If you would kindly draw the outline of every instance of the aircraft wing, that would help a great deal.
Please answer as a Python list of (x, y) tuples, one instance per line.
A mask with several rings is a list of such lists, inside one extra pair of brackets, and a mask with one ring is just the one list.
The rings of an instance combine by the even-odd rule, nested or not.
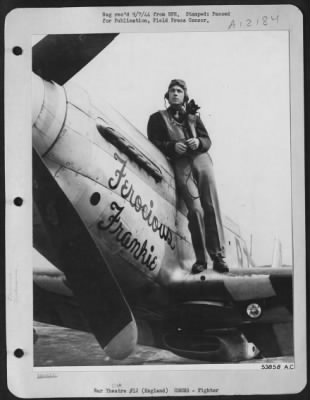
[[(109, 344), (106, 352), (114, 358), (123, 358), (131, 353), (137, 341), (137, 330), (133, 315), (118, 285), (104, 260), (103, 256), (94, 242), (73, 206), (55, 181), (39, 156), (34, 151), (33, 160), (34, 182), (34, 198), (39, 212), (56, 254), (57, 266), (64, 274), (68, 284), (88, 321), (90, 327), (101, 346), (104, 348)], [(41, 247), (40, 251), (44, 257)], [(36, 247), (36, 240), (33, 245)]]

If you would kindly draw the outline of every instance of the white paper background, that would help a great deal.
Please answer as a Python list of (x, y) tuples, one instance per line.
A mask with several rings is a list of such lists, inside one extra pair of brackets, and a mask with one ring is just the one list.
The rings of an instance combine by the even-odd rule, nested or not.
[[(15, 10), (7, 16), (5, 39), (6, 198), (7, 305), (7, 337), (9, 386), (16, 395), (38, 397), (73, 396), (95, 396), (94, 388), (121, 383), (123, 387), (132, 387), (139, 380), (148, 388), (167, 388), (170, 395), (176, 395), (172, 390), (182, 382), (182, 386), (219, 388), (219, 394), (289, 393), (301, 390), (306, 380), (305, 369), (305, 277), (303, 119), (302, 14), (293, 6), (250, 6), (204, 7), (178, 7), (179, 12), (190, 10), (230, 10), (231, 17), (213, 18), (208, 26), (196, 25), (155, 24), (143, 25), (131, 24), (103, 25), (100, 18), (103, 8), (65, 9)], [(122, 100), (113, 97), (115, 82), (108, 74), (103, 76), (102, 85), (110, 99), (141, 131), (145, 130), (146, 115), (162, 107), (161, 98), (173, 71), (176, 75), (189, 73), (188, 85), (191, 94), (202, 107), (203, 117), (214, 143), (213, 155), (216, 160), (216, 173), (224, 210), (251, 231), (262, 215), (252, 216), (258, 206), (242, 199), (249, 193), (256, 198), (254, 189), (235, 189), (227, 172), (234, 164), (234, 174), (241, 175), (243, 163), (227, 163), (224, 143), (228, 141), (230, 149), (236, 141), (245, 147), (237, 150), (246, 157), (246, 163), (256, 165), (270, 159), (269, 150), (276, 151), (284, 158), (280, 168), (280, 156), (272, 165), (277, 182), (285, 194), (285, 203), (266, 196), (263, 211), (270, 206), (278, 206), (280, 214), (290, 212), (288, 179), (282, 182), (278, 169), (285, 168), (284, 177), (289, 173), (288, 132), (291, 132), (292, 189), (293, 253), (290, 253), (290, 226), (286, 220), (274, 224), (285, 236), (285, 258), (294, 265), (294, 311), (296, 364), (294, 370), (268, 371), (259, 370), (259, 365), (217, 365), (101, 368), (104, 374), (96, 368), (83, 368), (83, 372), (78, 372), (79, 368), (52, 368), (56, 377), (39, 379), (39, 373), (33, 369), (32, 320), (32, 297), (31, 134), (31, 50), (33, 35), (59, 33), (132, 32), (135, 42), (141, 40), (142, 32), (151, 35), (155, 51), (159, 49), (158, 35), (177, 31), (175, 37), (170, 39), (173, 43), (183, 36), (179, 31), (190, 32), (185, 39), (189, 47), (193, 38), (198, 50), (203, 41), (214, 58), (204, 82), (211, 91), (201, 92), (200, 82), (192, 75), (191, 63), (184, 69), (170, 71), (158, 64), (155, 82), (151, 85), (153, 101), (145, 101), (142, 116), (134, 112), (138, 97), (148, 100), (148, 79), (142, 75), (143, 84), (135, 86), (140, 67), (130, 63), (131, 72), (128, 79), (121, 81), (119, 89), (123, 93)], [(266, 134), (267, 146), (262, 154), (253, 157), (248, 154), (246, 131), (250, 128), (258, 134)], [(265, 115), (274, 104), (268, 123), (261, 121), (254, 126), (253, 107)], [(244, 30), (247, 18), (260, 23), (244, 32), (226, 32), (233, 19), (237, 30)], [(96, 83), (81, 73), (76, 78), (90, 93)], [(267, 26), (260, 22), (265, 15), (281, 17)], [(23, 348), (26, 355), (21, 359), (14, 358), (13, 353), (16, 348)], [(13, 200), (17, 195), (25, 199), (22, 207), (13, 206)], [(13, 56), (12, 49), (16, 44), (23, 48), (22, 56)], [(246, 74), (239, 72), (240, 60), (247, 62)], [(263, 87), (266, 75), (275, 86)], [(256, 88), (254, 93), (243, 91), (251, 84)], [(251, 185), (252, 179), (245, 174), (245, 186)], [(130, 101), (131, 91), (136, 88), (135, 102)], [(233, 196), (230, 202), (224, 201), (228, 192)], [(136, 9), (152, 11), (165, 8), (140, 8)], [(262, 65), (254, 74), (253, 63)], [(221, 57), (218, 50), (220, 46), (226, 46)], [(273, 230), (267, 234), (271, 237), (279, 234)], [(200, 30), (212, 32), (207, 38)], [(164, 46), (166, 57), (171, 57), (169, 50)], [(279, 71), (268, 68), (279, 64)], [(238, 80), (246, 85), (239, 90)], [(261, 172), (257, 168), (256, 173), (259, 182)], [(268, 262), (267, 255), (260, 262)], [(286, 139), (281, 141), (279, 131)], [(231, 65), (227, 68), (228, 54)], [(253, 52), (253, 39), (257, 44)], [(132, 53), (126, 55), (132, 61)], [(99, 106), (101, 96), (97, 94)], [(247, 50), (252, 56), (246, 57)], [(275, 105), (272, 96), (278, 101)], [(257, 252), (262, 255), (258, 245)], [(262, 132), (264, 126), (269, 128)]]

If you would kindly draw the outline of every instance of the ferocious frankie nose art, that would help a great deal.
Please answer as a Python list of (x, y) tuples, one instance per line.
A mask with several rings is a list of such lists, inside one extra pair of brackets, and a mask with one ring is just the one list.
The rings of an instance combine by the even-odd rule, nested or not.
[(70, 78), (110, 43), (116, 35), (110, 34), (99, 35), (49, 35), (33, 47), (33, 89), (32, 93), (34, 228), (34, 318), (39, 321), (92, 332), (101, 346), (112, 359), (123, 359), (133, 352), (137, 343), (163, 348), (181, 356), (205, 362), (237, 362), (258, 357), (292, 355), (292, 269), (281, 267), (280, 254), (270, 268), (255, 267), (236, 224), (228, 218), (224, 219), (229, 274), (219, 274), (211, 269), (195, 275), (190, 273), (194, 257), (186, 216), (187, 211), (183, 201), (176, 196), (174, 174), (170, 164), (157, 148), (117, 112), (108, 105), (100, 110), (94, 106), (88, 93), (70, 83)]

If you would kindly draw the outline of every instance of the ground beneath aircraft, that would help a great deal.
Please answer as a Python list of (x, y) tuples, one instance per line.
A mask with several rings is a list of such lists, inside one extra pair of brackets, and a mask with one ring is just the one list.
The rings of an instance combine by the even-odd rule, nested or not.
[[(123, 361), (114, 361), (109, 358), (100, 347), (93, 336), (93, 335), (83, 332), (52, 325), (44, 324), (35, 322), (34, 327), (39, 338), (34, 346), (34, 366), (95, 366), (118, 365), (124, 365), (187, 364), (198, 364), (202, 362), (180, 357), (168, 351), (152, 347), (138, 345), (135, 353), (131, 355)], [(293, 357), (282, 357), (282, 358), (258, 360), (253, 360), (249, 362), (293, 362)]]

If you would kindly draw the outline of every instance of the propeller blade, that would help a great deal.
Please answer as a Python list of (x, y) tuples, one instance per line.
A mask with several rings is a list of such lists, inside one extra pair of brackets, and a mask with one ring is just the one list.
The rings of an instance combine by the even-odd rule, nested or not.
[(86, 34), (82, 35), (76, 34), (56, 35), (49, 35), (44, 38), (33, 46), (32, 53), (33, 72), (46, 80), (52, 80), (61, 85), (65, 83), (105, 48), (119, 34), (109, 33), (103, 34)]
[[(69, 286), (80, 306), (89, 324), (91, 330), (100, 344), (112, 358), (123, 359), (133, 351), (137, 341), (137, 327), (129, 306), (102, 255), (73, 206), (52, 176), (38, 154), (34, 150), (33, 155), (34, 187), (34, 199), (56, 255), (57, 267), (64, 272)], [(38, 239), (34, 235), (34, 247), (42, 252), (42, 243), (36, 243)], [(47, 256), (50, 256), (50, 247), (47, 251)]]

